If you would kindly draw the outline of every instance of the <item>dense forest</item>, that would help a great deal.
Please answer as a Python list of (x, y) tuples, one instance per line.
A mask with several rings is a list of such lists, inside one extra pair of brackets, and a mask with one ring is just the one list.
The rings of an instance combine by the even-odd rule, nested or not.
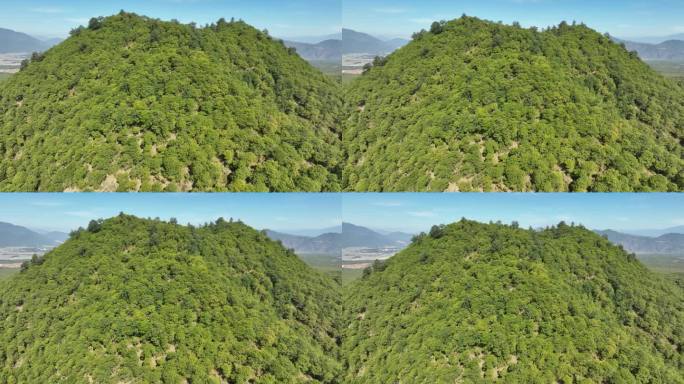
[(51, 252), (24, 265), (21, 272), (0, 284), (0, 382), (9, 383), (334, 383), (340, 371), (337, 343), (338, 316), (341, 312), (339, 284), (308, 267), (292, 252), (242, 223), (222, 220), (202, 227), (182, 226), (157, 220), (145, 220), (123, 215), (108, 220), (91, 222), (88, 228), (74, 232), (69, 240)]
[(482, 224), (465, 220), (415, 236), (409, 247), (387, 261), (374, 263), (358, 280), (343, 288), (338, 281), (307, 266), (290, 250), (238, 221), (223, 220), (197, 227), (121, 214), (113, 219), (93, 221), (86, 228), (72, 232), (69, 240), (45, 255), (25, 263), (19, 273), (0, 282), (0, 381), (4, 383), (383, 383), (487, 383), (499, 380), (517, 383), (684, 383), (681, 373), (684, 369), (684, 286), (648, 270), (632, 255), (584, 227), (564, 224), (542, 230), (523, 230), (516, 225)]
[(88, 26), (73, 30), (69, 39), (43, 54), (34, 54), (19, 73), (4, 81), (0, 91), (0, 190), (17, 191), (206, 191), (306, 191), (339, 190), (342, 161), (338, 118), (342, 103), (338, 83), (311, 66), (279, 41), (241, 21), (221, 21), (205, 27), (156, 20), (122, 12), (115, 16), (92, 19)]
[(684, 289), (648, 270), (630, 254), (589, 230), (563, 223), (541, 231), (520, 229), (516, 225), (484, 224), (463, 220), (447, 226), (435, 226), (429, 233), (417, 236), (412, 245), (385, 263), (378, 263), (345, 293), (345, 328), (341, 353), (347, 364), (345, 382), (366, 384), (399, 382), (414, 383), (487, 383), (499, 380), (513, 383), (684, 383), (684, 354)]
[(378, 58), (365, 74), (351, 83), (346, 92), (346, 118), (343, 129), (343, 141), (346, 153), (343, 183), (346, 189), (360, 191), (673, 191), (684, 189), (684, 165), (682, 145), (684, 138), (684, 87), (674, 80), (663, 77), (622, 46), (585, 26), (565, 23), (542, 31), (480, 20), (466, 16), (450, 22), (435, 22), (430, 30), (416, 33), (411, 43), (383, 59)]

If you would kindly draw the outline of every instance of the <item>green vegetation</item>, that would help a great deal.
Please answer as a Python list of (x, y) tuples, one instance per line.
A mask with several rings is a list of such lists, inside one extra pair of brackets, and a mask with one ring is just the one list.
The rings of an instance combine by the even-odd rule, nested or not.
[(455, 21), (435, 23), (430, 30), (416, 33), (412, 42), (384, 59), (376, 60), (375, 66), (350, 84), (346, 92), (347, 116), (343, 130), (343, 144), (348, 156), (342, 181), (346, 189), (360, 191), (569, 191), (672, 191), (684, 189), (683, 131), (684, 127), (684, 87), (658, 74), (633, 53), (583, 25), (562, 24), (544, 31), (494, 23), (466, 16)]
[(311, 65), (320, 70), (320, 71), (336, 80), (339, 83), (342, 79), (341, 71), (342, 67), (340, 61), (329, 61), (321, 60), (319, 61), (309, 61)]
[[(11, 277), (0, 278), (0, 381), (8, 383), (301, 383), (488, 383), (498, 380), (514, 383), (684, 383), (681, 373), (684, 368), (684, 278), (674, 276), (670, 280), (648, 270), (632, 255), (589, 230), (563, 224), (540, 231), (518, 229), (518, 225), (484, 224), (463, 220), (456, 224), (433, 227), (429, 233), (416, 236), (410, 246), (385, 262), (376, 262), (369, 269), (332, 272), (330, 255), (308, 255), (303, 258), (326, 273), (317, 272), (279, 243), (239, 222), (222, 220), (199, 227), (122, 215), (108, 220), (92, 221), (87, 228), (73, 232), (69, 240), (42, 257), (35, 257)], [(362, 275), (342, 289), (340, 279), (347, 284), (354, 274)]]
[(12, 74), (6, 73), (0, 73), (0, 82), (4, 82), (2, 81), (9, 79), (11, 75)]
[(27, 264), (20, 273), (0, 284), (0, 381), (7, 383), (276, 383), (333, 383), (341, 368), (337, 353), (340, 301), (339, 285), (308, 267), (295, 255), (261, 233), (240, 223), (221, 220), (203, 227), (184, 227), (176, 224), (121, 215), (105, 221), (92, 222), (88, 229), (75, 232), (67, 242), (45, 255)]
[(340, 268), (340, 260), (339, 256), (324, 254), (300, 254), (299, 257), (309, 266), (318, 271), (326, 274), (335, 280), (340, 285), (342, 281), (342, 278)]
[(674, 78), (680, 80), (684, 80), (684, 62), (671, 61), (659, 60), (651, 60), (646, 62), (655, 70), (667, 77)]
[(364, 272), (364, 269), (358, 269), (346, 268), (341, 271), (341, 281), (343, 286), (346, 286), (362, 277)]
[(664, 273), (684, 273), (684, 255), (674, 255), (656, 254), (652, 255), (648, 254), (643, 254), (638, 256), (641, 262), (654, 271)]
[(139, 191), (315, 191), (340, 189), (341, 151), (337, 120), (341, 104), (339, 84), (311, 66), (280, 42), (240, 21), (220, 21), (204, 28), (172, 22), (164, 22), (122, 12), (114, 17), (92, 19), (88, 27), (74, 30), (71, 37), (43, 55), (37, 53), (26, 67), (4, 83), (0, 92), (0, 189), (8, 191), (61, 191), (66, 190)]
[(12, 276), (16, 273), (18, 272), (18, 270), (13, 268), (0, 268), (0, 281), (3, 280), (4, 280)]
[(345, 327), (341, 353), (347, 364), (345, 383), (488, 383), (497, 381), (514, 383), (683, 383), (684, 359), (684, 289), (650, 271), (633, 256), (589, 230), (564, 224), (538, 231), (518, 229), (517, 225), (483, 224), (463, 220), (451, 225), (434, 227), (430, 233), (417, 236), (412, 245), (384, 263), (378, 263), (345, 292)]

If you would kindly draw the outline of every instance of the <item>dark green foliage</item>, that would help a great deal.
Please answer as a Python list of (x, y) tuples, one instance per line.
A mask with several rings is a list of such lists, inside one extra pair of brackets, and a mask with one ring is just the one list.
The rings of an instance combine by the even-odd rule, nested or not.
[(0, 90), (0, 189), (15, 191), (112, 190), (169, 191), (295, 191), (339, 190), (341, 153), (337, 119), (340, 107), (339, 85), (267, 35), (242, 22), (221, 22), (204, 28), (172, 22), (164, 22), (122, 12), (116, 16), (92, 19), (87, 27), (72, 31), (72, 37), (42, 55), (38, 55), (19, 73), (4, 81)]
[(364, 278), (352, 284), (345, 293), (345, 327), (341, 353), (348, 365), (344, 382), (370, 384), (401, 383), (488, 383), (497, 381), (507, 383), (683, 383), (684, 361), (684, 289), (645, 268), (634, 258), (598, 235), (583, 228), (564, 224), (541, 231), (524, 230), (499, 224), (481, 224), (464, 220), (442, 228), (440, 237), (420, 236), (411, 246), (385, 262), (381, 269), (369, 268)]
[(347, 94), (347, 118), (342, 141), (348, 156), (342, 181), (346, 189), (360, 191), (491, 191), (671, 191), (684, 189), (684, 165), (682, 145), (684, 126), (684, 87), (658, 74), (632, 54), (602, 35), (582, 25), (563, 24), (542, 32), (464, 17), (447, 23), (434, 22), (430, 32), (422, 31), (414, 36), (414, 41), (391, 55), (384, 62), (350, 84)]
[(221, 221), (204, 227), (196, 228), (121, 215), (100, 223), (98, 232), (82, 231), (74, 233), (71, 239), (46, 255), (26, 264), (23, 271), (0, 283), (0, 381), (4, 383), (254, 383), (333, 383), (340, 370), (337, 346), (340, 306), (339, 284), (311, 269), (295, 256), (260, 233), (238, 222)]

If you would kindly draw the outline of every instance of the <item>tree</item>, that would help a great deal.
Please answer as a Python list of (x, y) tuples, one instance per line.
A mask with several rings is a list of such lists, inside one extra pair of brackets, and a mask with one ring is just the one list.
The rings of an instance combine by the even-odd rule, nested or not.
[(91, 220), (88, 225), (87, 230), (88, 232), (92, 233), (96, 233), (100, 231), (102, 227), (101, 222), (100, 220)]
[(101, 28), (102, 26), (102, 19), (100, 18), (92, 18), (89, 20), (88, 29), (93, 30), (97, 30)]
[(430, 29), (430, 33), (435, 34), (439, 34), (443, 32), (444, 28), (443, 29), (443, 24), (440, 22), (436, 21), (432, 23)]

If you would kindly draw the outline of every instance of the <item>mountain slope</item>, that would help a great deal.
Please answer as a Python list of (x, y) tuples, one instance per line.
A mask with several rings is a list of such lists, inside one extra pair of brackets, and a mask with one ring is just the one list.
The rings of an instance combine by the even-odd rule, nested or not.
[(185, 383), (291, 383), (305, 381), (313, 383), (333, 383), (339, 368), (336, 346), (336, 312), (339, 307), (339, 287), (327, 277), (312, 270), (293, 254), (246, 225), (220, 220), (208, 226), (196, 228), (121, 215), (115, 218), (91, 225), (8, 281), (0, 283), (0, 356), (0, 375), (6, 382)]
[(370, 384), (395, 382), (418, 383), (486, 383), (499, 382), (522, 383), (628, 382), (635, 383), (684, 383), (681, 373), (684, 366), (681, 352), (684, 342), (684, 290), (650, 271), (630, 255), (588, 230), (563, 224), (540, 232), (506, 226), (462, 221), (445, 227), (437, 227), (385, 263), (379, 263), (345, 293), (345, 320), (349, 325), (343, 334), (342, 355), (347, 361), (346, 382)]
[(7, 29), (0, 28), (0, 53), (26, 53), (43, 51), (49, 48), (52, 44), (52, 42), (44, 42), (26, 34)]
[(219, 22), (204, 28), (172, 22), (165, 22), (122, 12), (116, 16), (92, 20), (88, 27), (75, 30), (70, 38), (36, 59), (25, 69), (4, 82), (0, 97), (0, 189), (13, 191), (114, 190), (246, 191), (339, 190), (339, 163), (341, 159), (337, 121), (340, 103), (337, 84), (277, 41), (242, 22)]
[(684, 234), (671, 233), (661, 235), (657, 237), (652, 237), (632, 235), (610, 230), (595, 232), (605, 237), (610, 241), (616, 244), (623, 246), (627, 251), (642, 254), (684, 254)]
[(380, 61), (364, 75), (352, 82), (346, 94), (348, 118), (345, 122), (343, 138), (347, 159), (342, 181), (346, 189), (360, 191), (531, 191), (663, 191), (684, 189), (684, 154), (681, 143), (684, 138), (684, 89), (661, 75), (610, 39), (584, 26), (563, 24), (543, 32), (465, 17), (444, 24), (436, 23), (432, 32), (417, 33), (412, 42)]
[(38, 247), (43, 246), (56, 245), (57, 241), (50, 236), (42, 235), (26, 228), (8, 223), (0, 222), (0, 247)]

